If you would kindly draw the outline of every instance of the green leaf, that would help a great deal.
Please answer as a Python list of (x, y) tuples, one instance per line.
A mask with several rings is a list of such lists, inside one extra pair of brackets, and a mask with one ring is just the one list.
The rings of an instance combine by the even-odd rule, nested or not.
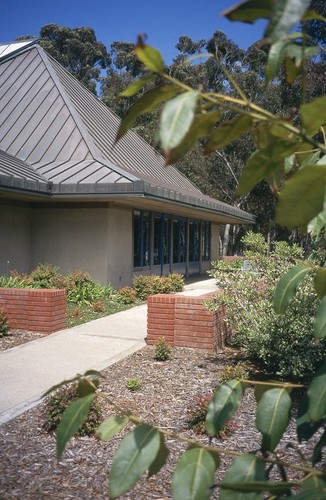
[(227, 471), (221, 484), (221, 490), (219, 498), (221, 500), (257, 500), (264, 497), (259, 493), (253, 492), (251, 494), (239, 492), (237, 493), (231, 490), (223, 489), (223, 484), (230, 486), (233, 484), (241, 484), (244, 486), (248, 483), (252, 483), (258, 481), (266, 481), (266, 476), (265, 467), (263, 461), (251, 454), (245, 454), (235, 459), (231, 466)]
[(144, 86), (152, 81), (154, 81), (156, 77), (155, 75), (147, 75), (135, 81), (130, 85), (122, 92), (120, 93), (118, 97), (131, 97), (138, 93)]
[(299, 264), (290, 269), (286, 274), (282, 276), (280, 280), (274, 293), (273, 299), (273, 303), (274, 309), (278, 314), (284, 314), (292, 300), (295, 295), (297, 288), (301, 283), (306, 276), (312, 269), (308, 266)]
[(224, 11), (221, 15), (225, 16), (231, 21), (241, 21), (247, 23), (252, 23), (259, 19), (267, 19), (271, 17), (273, 12), (273, 0), (248, 0), (248, 1), (238, 4), (231, 8)]
[(95, 393), (93, 393), (78, 399), (67, 408), (64, 412), (60, 423), (57, 430), (56, 445), (57, 453), (57, 457), (59, 460), (63, 452), (68, 441), (75, 435), (87, 416), (92, 402), (95, 397)]
[(313, 460), (312, 458), (313, 465), (317, 464), (318, 463), (322, 460), (322, 452), (326, 445), (326, 431), (324, 431), (324, 432), (315, 446), (313, 452)]
[(302, 484), (303, 490), (306, 494), (310, 495), (310, 497), (305, 497), (309, 500), (313, 498), (315, 500), (325, 500), (326, 496), (326, 482), (316, 475), (311, 474), (307, 478), (303, 480)]
[(176, 466), (173, 478), (173, 500), (203, 500), (211, 498), (212, 490), (214, 483), (215, 472), (218, 465), (218, 455), (210, 452), (202, 448), (195, 447), (187, 450), (181, 457)]
[(284, 168), (284, 159), (293, 153), (297, 148), (297, 144), (287, 140), (275, 140), (274, 138), (273, 142), (266, 147), (257, 151), (252, 154), (244, 168), (240, 178), (238, 187), (236, 191), (236, 196), (242, 196), (248, 192), (265, 177), (269, 177), (276, 169), (279, 173), (280, 168)]
[[(266, 492), (268, 491), (275, 494), (277, 493), (281, 493), (283, 494), (291, 491), (291, 487), (300, 486), (301, 483), (297, 482), (292, 482), (281, 481), (274, 483), (266, 481), (255, 481), (257, 482), (237, 483), (234, 482), (230, 483), (223, 482), (218, 486), (223, 486), (224, 489), (236, 491), (244, 493), (243, 497), (244, 499), (251, 498), (257, 498), (256, 493), (252, 496), (247, 493), (251, 492)], [(262, 498), (260, 495), (258, 498)]]
[(307, 394), (304, 394), (301, 399), (299, 405), (296, 423), (297, 425), (297, 434), (299, 442), (303, 440), (309, 440), (317, 431), (320, 427), (321, 423), (312, 423), (310, 418), (308, 414), (308, 398)]
[(185, 92), (166, 103), (162, 112), (160, 124), (160, 140), (163, 150), (168, 153), (172, 149), (178, 146), (187, 134), (194, 120), (196, 107), (199, 94), (197, 91), (188, 91), (190, 92)]
[(326, 18), (320, 14), (313, 10), (310, 9), (306, 11), (302, 19), (303, 21), (314, 20), (319, 20), (325, 22), (326, 22)]
[(135, 48), (135, 53), (137, 58), (144, 64), (146, 68), (156, 73), (163, 73), (165, 65), (162, 56), (158, 50), (150, 46), (145, 45), (139, 42)]
[(179, 91), (176, 87), (170, 86), (161, 86), (150, 90), (139, 98), (129, 109), (126, 115), (122, 120), (117, 134), (116, 141), (118, 141), (131, 127), (135, 121), (138, 117), (146, 112), (152, 111), (162, 102), (169, 99), (177, 94)]
[(82, 375), (86, 377), (89, 376), (93, 376), (101, 378), (102, 377), (103, 379), (103, 374), (100, 372), (96, 370), (92, 369), (88, 370)]
[(290, 419), (291, 399), (287, 391), (281, 388), (275, 388), (265, 392), (257, 406), (256, 423), (257, 428), (262, 434), (262, 451), (274, 451), (287, 427)]
[(78, 391), (78, 395), (80, 398), (95, 392), (100, 382), (96, 379), (90, 379), (86, 377), (82, 377), (79, 381), (77, 391)]
[(250, 116), (246, 115), (242, 115), (224, 123), (217, 130), (213, 132), (206, 146), (205, 151), (206, 154), (211, 153), (211, 152), (224, 147), (232, 142), (237, 139), (250, 129), (253, 125), (253, 120)]
[(265, 36), (269, 41), (276, 42), (286, 36), (293, 26), (300, 21), (310, 3), (310, 0), (276, 0), (274, 3), (273, 16), (265, 31)]
[(218, 111), (213, 111), (208, 113), (202, 114), (195, 116), (194, 120), (189, 131), (179, 145), (175, 148), (169, 151), (166, 157), (167, 163), (170, 164), (174, 163), (185, 155), (191, 148), (199, 138), (205, 137), (210, 134), (211, 131), (216, 122), (220, 121), (221, 113)]
[(121, 431), (127, 424), (129, 420), (128, 418), (114, 415), (110, 417), (101, 423), (97, 430), (96, 435), (103, 441), (109, 441), (115, 435)]
[(268, 82), (273, 78), (277, 76), (282, 64), (284, 54), (286, 46), (289, 41), (280, 40), (275, 43), (271, 46), (268, 54), (268, 58), (266, 68), (266, 82)]
[(164, 438), (163, 434), (160, 434), (160, 446), (159, 450), (155, 459), (152, 463), (149, 468), (149, 477), (150, 477), (157, 474), (165, 464), (169, 454), (169, 451), (165, 444)]
[(326, 294), (326, 269), (318, 269), (316, 272), (314, 279), (314, 284), (317, 295), (322, 299)]
[(216, 435), (235, 412), (239, 404), (243, 394), (243, 388), (241, 383), (237, 380), (230, 380), (230, 381), (223, 383), (217, 391), (208, 407), (208, 410), (206, 418), (206, 429), (209, 435), (213, 436)]
[(316, 374), (310, 384), (307, 392), (309, 401), (308, 414), (312, 422), (316, 422), (325, 417), (326, 411), (326, 363), (325, 361), (320, 370)]
[(322, 300), (316, 314), (314, 321), (314, 336), (317, 338), (325, 338), (326, 336), (326, 295)]
[(109, 492), (110, 498), (114, 499), (127, 492), (137, 481), (155, 460), (159, 450), (161, 441), (159, 431), (153, 427), (147, 424), (140, 424), (122, 440), (113, 461), (109, 478)]
[(306, 167), (298, 172), (283, 184), (284, 186), (280, 193), (279, 202), (277, 207), (275, 220), (277, 224), (290, 228), (306, 225), (323, 210), (324, 202), (326, 179), (326, 166), (314, 164)]
[(323, 229), (325, 228), (326, 224), (326, 209), (325, 209), (320, 213), (313, 219), (309, 222), (308, 227), (308, 232), (312, 235), (310, 236), (315, 237), (319, 236)]
[(321, 125), (326, 125), (326, 95), (319, 97), (315, 98), (312, 102), (305, 104), (301, 105), (300, 109), (302, 124), (307, 135), (312, 135), (316, 133)]

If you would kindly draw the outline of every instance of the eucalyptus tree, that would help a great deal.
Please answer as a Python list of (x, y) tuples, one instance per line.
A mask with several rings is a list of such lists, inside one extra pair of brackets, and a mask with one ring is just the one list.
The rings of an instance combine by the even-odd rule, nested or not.
[(74, 28), (57, 26), (57, 24), (47, 24), (40, 29), (41, 46), (90, 90), (96, 94), (96, 85), (100, 81), (101, 71), (107, 68), (111, 63), (111, 59), (106, 49), (105, 45), (97, 40), (94, 29), (90, 27), (78, 27)]

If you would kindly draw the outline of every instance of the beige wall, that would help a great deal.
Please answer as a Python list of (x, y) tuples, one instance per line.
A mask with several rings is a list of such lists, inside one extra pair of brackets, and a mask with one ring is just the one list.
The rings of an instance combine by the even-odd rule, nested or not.
[(220, 257), (219, 252), (219, 226), (215, 224), (212, 223), (211, 226), (211, 261), (215, 261), (216, 260)]
[(108, 247), (107, 252), (107, 281), (117, 288), (131, 284), (132, 280), (133, 258), (133, 212), (131, 209), (115, 208), (109, 208), (108, 213), (107, 227), (108, 229), (107, 243)]
[(97, 208), (41, 208), (33, 209), (32, 226), (32, 254), (31, 259), (33, 268), (39, 263), (48, 262), (59, 267), (63, 274), (78, 270), (89, 272), (95, 280), (105, 284), (111, 283), (115, 288), (131, 283), (132, 263), (132, 209), (127, 210), (95, 207)]
[(17, 207), (8, 205), (4, 205), (0, 207), (0, 275), (7, 275), (9, 270), (15, 269), (19, 272), (24, 272), (28, 273), (30, 270), (30, 209), (25, 207)]

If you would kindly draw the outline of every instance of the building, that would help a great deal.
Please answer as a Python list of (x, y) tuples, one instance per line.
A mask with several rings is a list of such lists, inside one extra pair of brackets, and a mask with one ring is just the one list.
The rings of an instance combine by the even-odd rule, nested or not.
[(77, 269), (89, 272), (96, 280), (119, 287), (131, 283), (133, 275), (139, 273), (166, 274), (173, 271), (188, 275), (205, 273), (209, 269), (210, 261), (218, 258), (219, 225), (227, 223), (254, 223), (254, 216), (204, 195), (173, 166), (165, 166), (163, 157), (131, 130), (116, 144), (115, 139), (120, 119), (39, 46), (35, 41), (24, 41), (0, 46), (0, 276), (15, 268), (18, 272), (29, 272), (39, 263), (47, 262), (58, 266), (63, 274)]

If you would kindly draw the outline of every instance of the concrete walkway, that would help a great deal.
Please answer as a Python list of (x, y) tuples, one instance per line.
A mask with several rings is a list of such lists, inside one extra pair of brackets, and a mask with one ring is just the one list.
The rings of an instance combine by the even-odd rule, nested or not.
[[(147, 325), (147, 304), (140, 306), (71, 328), (63, 330), (42, 338), (5, 351), (0, 353), (0, 378), (1, 382), (0, 401), (0, 424), (7, 422), (36, 405), (40, 402), (42, 394), (55, 384), (91, 369), (101, 370), (113, 364), (146, 345)], [(182, 294), (198, 296), (216, 290), (215, 279), (205, 279), (187, 284)]]

